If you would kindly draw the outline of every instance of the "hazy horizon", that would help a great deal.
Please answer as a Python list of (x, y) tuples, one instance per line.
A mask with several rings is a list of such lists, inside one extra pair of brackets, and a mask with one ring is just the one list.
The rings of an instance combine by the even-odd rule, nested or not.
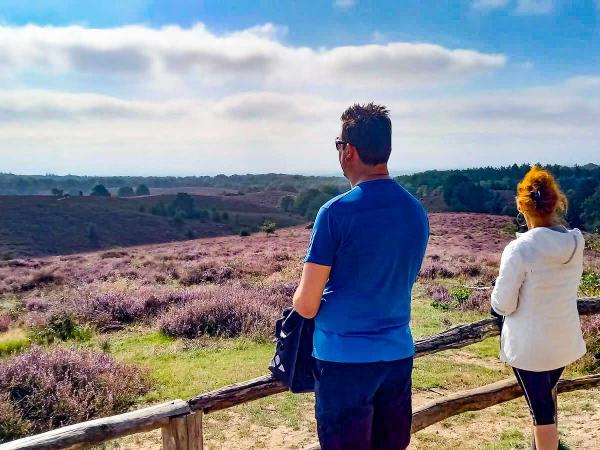
[[(100, 178), (123, 177), (134, 177), (149, 178), (154, 177), (158, 178), (175, 177), (179, 178), (192, 177), (205, 177), (203, 176), (214, 177), (220, 175), (230, 176), (257, 175), (266, 175), (270, 174), (294, 176), (295, 175), (303, 176), (330, 177), (344, 178), (341, 169), (338, 173), (296, 172), (246, 172), (224, 173), (199, 173), (177, 174), (148, 174), (132, 173), (128, 174), (120, 173), (112, 173), (106, 175), (95, 173), (24, 173), (4, 172), (0, 171), (0, 174), (5, 174), (17, 176), (34, 177), (52, 176), (65, 177), (71, 176), (92, 178), (96, 177)], [(487, 167), (498, 168), (507, 166), (495, 165), (497, 166), (475, 166), (452, 168), (425, 169), (424, 171), (433, 170), (445, 171), (448, 170), (464, 170), (477, 169)], [(422, 171), (390, 171), (390, 176), (395, 177), (405, 175), (411, 175)], [(584, 166), (597, 163), (591, 162), (576, 165), (580, 166)], [(532, 165), (541, 162), (538, 161), (534, 162), (526, 162), (523, 164), (528, 164)], [(523, 163), (517, 163), (519, 166)]]

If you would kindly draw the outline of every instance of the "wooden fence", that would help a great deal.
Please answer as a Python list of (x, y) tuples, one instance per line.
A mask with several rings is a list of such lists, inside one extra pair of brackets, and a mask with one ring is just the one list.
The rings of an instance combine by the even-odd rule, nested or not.
[[(215, 411), (286, 391), (286, 387), (270, 376), (264, 376), (206, 393), (185, 401), (175, 400), (119, 415), (97, 419), (64, 427), (44, 433), (24, 438), (0, 445), (0, 450), (87, 448), (112, 439), (160, 428), (162, 432), (163, 450), (203, 450), (203, 415)], [(418, 407), (413, 412), (412, 433), (416, 432), (444, 419), (464, 412), (480, 410), (518, 397), (523, 394), (515, 380), (508, 379), (474, 389), (450, 395)], [(416, 342), (416, 358), (450, 349), (460, 348), (500, 334), (494, 318), (488, 318), (471, 324), (455, 326), (439, 334), (421, 339)], [(591, 388), (600, 386), (600, 374), (578, 378), (560, 380), (558, 387), (559, 393)], [(581, 315), (600, 314), (600, 298), (578, 299), (578, 308)]]

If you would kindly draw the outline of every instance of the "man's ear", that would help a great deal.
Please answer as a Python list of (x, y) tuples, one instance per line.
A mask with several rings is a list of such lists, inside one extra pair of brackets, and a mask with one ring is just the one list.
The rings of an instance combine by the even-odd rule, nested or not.
[(345, 153), (345, 158), (343, 158), (347, 161), (349, 161), (353, 159), (357, 156), (357, 149), (351, 144), (347, 144), (347, 150)]

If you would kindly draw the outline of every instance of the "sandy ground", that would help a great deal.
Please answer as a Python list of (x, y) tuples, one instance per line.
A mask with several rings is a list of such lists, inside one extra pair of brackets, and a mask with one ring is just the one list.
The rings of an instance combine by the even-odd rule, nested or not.
[[(417, 433), (413, 437), (409, 450), (452, 449), (526, 449), (531, 436), (529, 415), (524, 399), (520, 398), (502, 405), (497, 405), (482, 411), (466, 413), (443, 421)], [(300, 449), (309, 447), (317, 442), (312, 406), (308, 405), (300, 427), (296, 429), (284, 426), (272, 428), (251, 423), (247, 418), (235, 412), (222, 413), (217, 421), (209, 415), (205, 421), (205, 448), (211, 450), (266, 449)], [(573, 449), (600, 449), (600, 389), (562, 394), (559, 399), (559, 426), (562, 439)], [(136, 435), (105, 444), (102, 448), (132, 450), (136, 449), (153, 450), (162, 450), (160, 430)], [(443, 392), (425, 391), (415, 393), (414, 400), (415, 406), (445, 394)]]

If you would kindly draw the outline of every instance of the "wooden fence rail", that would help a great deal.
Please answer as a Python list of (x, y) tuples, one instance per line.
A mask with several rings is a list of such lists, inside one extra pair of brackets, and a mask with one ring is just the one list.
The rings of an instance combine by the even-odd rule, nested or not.
[[(286, 387), (270, 376), (264, 376), (202, 394), (187, 401), (176, 400), (115, 416), (106, 417), (68, 426), (37, 435), (24, 438), (0, 445), (0, 450), (85, 448), (120, 437), (154, 429), (162, 428), (163, 450), (202, 450), (202, 415), (264, 397), (286, 391)], [(518, 384), (510, 379), (446, 397), (416, 408), (413, 414), (413, 433), (446, 418), (463, 412), (478, 410), (522, 396)], [(469, 324), (456, 326), (436, 335), (417, 340), (415, 358), (450, 349), (460, 348), (499, 334), (499, 330), (493, 317)], [(600, 386), (600, 374), (571, 380), (560, 380), (559, 393)], [(581, 315), (600, 314), (600, 298), (578, 299), (578, 310)]]

